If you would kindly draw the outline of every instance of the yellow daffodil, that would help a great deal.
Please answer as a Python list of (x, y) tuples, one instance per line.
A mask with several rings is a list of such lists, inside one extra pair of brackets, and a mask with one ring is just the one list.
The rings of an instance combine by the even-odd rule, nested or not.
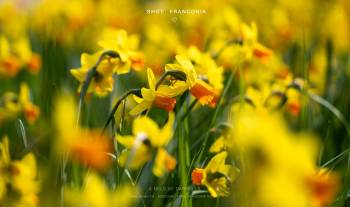
[[(206, 186), (211, 196), (215, 198), (218, 197), (224, 197), (229, 195), (229, 191), (228, 182), (233, 182), (237, 177), (240, 171), (232, 165), (225, 164), (227, 156), (227, 152), (223, 151), (212, 158), (208, 163), (204, 169), (200, 168), (197, 168), (192, 171), (192, 183), (195, 185), (202, 185)], [(218, 173), (220, 177), (215, 176)]]
[(212, 153), (217, 153), (231, 149), (232, 149), (233, 146), (232, 146), (234, 142), (232, 136), (231, 137), (230, 133), (225, 133), (227, 134), (222, 135), (216, 139), (209, 149), (209, 152)]
[[(245, 112), (238, 115), (234, 121), (232, 133), (235, 143), (235, 147), (240, 155), (246, 172), (242, 178), (242, 184), (248, 192), (256, 192), (250, 201), (242, 201), (242, 205), (249, 205), (250, 202), (264, 206), (291, 206), (305, 207), (309, 206), (316, 207), (322, 206), (333, 199), (336, 191), (337, 181), (334, 175), (330, 174), (328, 178), (324, 173), (318, 174), (317, 164), (317, 145), (314, 140), (310, 135), (297, 134), (291, 133), (281, 118), (276, 114), (266, 113), (266, 111), (254, 112)], [(284, 194), (287, 190), (289, 195)]]
[(254, 22), (249, 26), (243, 22), (240, 27), (242, 39), (243, 39), (243, 46), (247, 49), (248, 53), (248, 60), (251, 55), (253, 55), (258, 58), (263, 60), (263, 59), (268, 57), (271, 56), (272, 52), (271, 50), (262, 45), (263, 44), (258, 43), (258, 33), (256, 24)]
[(245, 110), (249, 109), (271, 111), (278, 109), (284, 109), (290, 114), (296, 117), (299, 116), (301, 110), (306, 101), (302, 94), (302, 90), (307, 90), (303, 80), (297, 78), (293, 80), (292, 76), (288, 75), (285, 79), (275, 79), (274, 83), (263, 84), (259, 87), (255, 86), (249, 86), (246, 90), (245, 96), (241, 101), (241, 97), (237, 97), (231, 108), (232, 112), (238, 112), (243, 106)]
[(19, 103), (17, 94), (16, 94), (12, 92), (6, 92), (0, 99), (0, 123), (2, 123), (8, 120), (15, 118), (21, 111), (21, 106)]
[(215, 106), (218, 98), (219, 97), (224, 86), (223, 83), (224, 79), (223, 74), (224, 70), (223, 67), (218, 67), (216, 63), (212, 58), (210, 54), (201, 52), (198, 48), (197, 48), (193, 46), (188, 49), (188, 55), (190, 59), (194, 66), (196, 72), (197, 72), (198, 76), (207, 81), (213, 87), (215, 96), (211, 102), (211, 106)]
[(328, 60), (327, 61), (326, 51), (323, 47), (322, 49), (317, 49), (313, 55), (309, 68), (309, 80), (311, 84), (315, 86), (316, 92), (317, 94), (321, 95), (323, 94), (326, 87), (327, 64)]
[[(36, 161), (34, 155), (31, 153), (27, 154), (22, 160), (18, 161), (11, 161), (9, 150), (9, 140), (5, 136), (0, 144), (0, 197), (0, 202), (5, 205), (10, 204), (17, 206), (24, 206), (33, 207), (38, 206), (39, 202), (38, 194), (40, 189), (38, 180), (37, 179), (37, 174)], [(12, 191), (16, 192), (20, 197), (14, 197), (10, 195)]]
[(19, 71), (21, 68), (21, 64), (19, 60), (11, 51), (11, 47), (9, 42), (6, 37), (2, 36), (0, 36), (0, 73), (4, 75), (7, 75), (12, 77), (16, 75)]
[(40, 111), (38, 107), (32, 103), (30, 99), (30, 95), (29, 88), (27, 84), (22, 83), (21, 85), (19, 97), (19, 102), (22, 106), (22, 109), (26, 118), (29, 123), (33, 123), (36, 121), (40, 114)]
[(19, 97), (17, 94), (10, 92), (6, 92), (2, 98), (0, 100), (0, 123), (14, 118), (20, 114), (22, 112), (28, 123), (32, 124), (36, 121), (39, 116), (40, 112), (39, 108), (31, 102), (30, 97), (30, 93), (28, 85), (24, 83), (22, 83), (20, 89)]
[[(113, 75), (115, 68), (118, 64), (116, 58), (106, 57), (100, 63), (97, 68), (96, 73), (92, 80), (88, 89), (87, 93), (93, 92), (97, 95), (101, 96), (105, 96), (113, 90), (113, 86), (114, 82)], [(103, 52), (101, 51), (91, 55), (84, 53), (81, 56), (81, 67), (76, 69), (71, 69), (70, 71), (73, 76), (81, 83), (78, 90), (80, 92), (83, 84), (86, 80), (87, 75), (90, 71), (95, 65), (99, 59)]]
[(101, 170), (105, 170), (109, 167), (111, 163), (111, 159), (109, 155), (111, 152), (112, 145), (111, 144), (107, 137), (103, 136), (98, 132), (92, 130), (84, 129), (76, 125), (76, 110), (74, 102), (71, 96), (64, 96), (59, 98), (56, 106), (55, 113), (55, 121), (58, 138), (56, 145), (56, 149), (60, 155), (68, 154), (70, 158), (81, 163), (89, 166), (95, 169)]
[(137, 115), (141, 113), (146, 110), (149, 110), (152, 106), (152, 105), (165, 110), (169, 112), (172, 111), (175, 106), (176, 102), (176, 100), (174, 97), (178, 95), (180, 91), (179, 92), (178, 87), (172, 86), (160, 85), (157, 90), (156, 87), (156, 80), (154, 75), (151, 69), (149, 67), (147, 70), (149, 89), (145, 88), (142, 88), (141, 91), (142, 98), (140, 98), (136, 96), (134, 96), (135, 101), (139, 104), (129, 112), (132, 115)]
[(152, 159), (153, 150), (157, 150), (155, 157), (155, 163), (153, 166), (153, 173), (157, 176), (161, 177), (167, 172), (169, 172), (174, 169), (176, 165), (176, 161), (164, 148), (169, 142), (172, 138), (173, 134), (173, 130), (172, 129), (174, 121), (174, 114), (170, 112), (168, 121), (163, 128), (159, 128), (159, 126), (152, 120), (146, 116), (142, 116), (134, 120), (132, 131), (133, 131), (133, 135), (129, 135), (125, 136), (119, 135), (116, 136), (116, 140), (126, 148), (122, 153), (119, 158), (119, 164), (126, 167), (133, 169), (139, 168), (148, 161)]
[(41, 59), (39, 55), (35, 53), (31, 50), (30, 43), (28, 38), (24, 36), (16, 39), (10, 42), (5, 36), (0, 36), (0, 74), (12, 77), (18, 74), (19, 71), (23, 68), (27, 68), (30, 72), (35, 74), (39, 72), (41, 65)]
[(108, 189), (108, 187), (99, 176), (93, 173), (88, 173), (84, 180), (84, 185), (82, 189), (69, 187), (65, 190), (65, 194), (64, 199), (65, 206), (72, 207), (83, 207), (87, 206), (92, 207), (128, 207), (133, 205), (136, 199), (137, 193), (137, 188), (129, 186), (118, 187), (117, 189), (113, 190)]
[(200, 78), (197, 74), (193, 65), (189, 59), (186, 56), (182, 55), (177, 55), (176, 58), (176, 63), (174, 64), (167, 64), (165, 67), (166, 70), (179, 70), (186, 74), (186, 78), (187, 78), (186, 82), (180, 81), (178, 82), (179, 90), (181, 91), (190, 90), (191, 94), (198, 99), (201, 104), (204, 105), (210, 103), (213, 99), (215, 95), (215, 92), (213, 87), (201, 79)]
[(139, 43), (139, 38), (135, 35), (128, 36), (126, 30), (119, 30), (111, 28), (108, 28), (103, 32), (101, 40), (97, 43), (105, 50), (110, 50), (114, 51), (118, 54), (120, 59), (114, 72), (119, 74), (128, 73), (131, 67), (136, 70), (140, 70), (143, 69), (143, 64), (144, 60), (142, 53), (136, 51)]
[(21, 62), (22, 65), (26, 67), (29, 71), (30, 72), (35, 74), (39, 72), (41, 65), (41, 61), (40, 56), (32, 51), (31, 48), (29, 40), (27, 37), (21, 37), (14, 42), (12, 46), (13, 48), (13, 52), (16, 56)]

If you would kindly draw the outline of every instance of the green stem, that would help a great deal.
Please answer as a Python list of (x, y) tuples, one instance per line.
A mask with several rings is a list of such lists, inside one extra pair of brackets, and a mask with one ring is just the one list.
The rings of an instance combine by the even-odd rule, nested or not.
[[(178, 144), (179, 162), (180, 178), (182, 197), (182, 207), (187, 207), (189, 206), (188, 193), (187, 185), (188, 181), (187, 175), (186, 156), (186, 148), (185, 141), (184, 130), (182, 126), (180, 128), (179, 126), (179, 131), (178, 136), (179, 134), (178, 140)], [(183, 123), (180, 124), (183, 125)]]
[(128, 91), (123, 95), (122, 96), (117, 102), (114, 106), (110, 114), (109, 115), (107, 120), (102, 131), (102, 133), (103, 135), (105, 131), (108, 125), (109, 125), (113, 118), (119, 106), (122, 102), (124, 100), (130, 95), (133, 94), (139, 96), (141, 96), (141, 89), (132, 89)]
[[(217, 105), (213, 116), (210, 122), (209, 129), (211, 129), (214, 125), (216, 121), (217, 116), (219, 112), (220, 107), (223, 103), (223, 100), (227, 93), (229, 88), (230, 88), (231, 84), (232, 83), (234, 74), (232, 73), (231, 73), (227, 80), (226, 85), (218, 103), (218, 105)], [(210, 132), (209, 134), (208, 132), (205, 138), (201, 147), (199, 156), (198, 156), (196, 164), (199, 166), (203, 158), (204, 152), (207, 147), (208, 141), (210, 136)]]
[(158, 88), (164, 81), (168, 76), (173, 76), (175, 79), (183, 81), (186, 81), (187, 78), (185, 73), (181, 71), (176, 70), (174, 71), (167, 71), (164, 73), (163, 74), (157, 82), (155, 87), (156, 91)]
[(102, 53), (98, 60), (92, 68), (88, 72), (84, 82), (83, 83), (80, 93), (78, 108), (77, 122), (77, 126), (79, 123), (80, 117), (82, 105), (83, 105), (83, 101), (87, 93), (89, 87), (93, 79), (96, 75), (97, 73), (97, 69), (99, 65), (106, 56), (116, 58), (120, 56), (114, 51), (109, 50), (111, 51), (106, 51)]
[(227, 47), (231, 45), (243, 45), (243, 40), (239, 39), (234, 39), (227, 41), (225, 45), (219, 49), (219, 51), (213, 55), (212, 54), (212, 58), (216, 60)]

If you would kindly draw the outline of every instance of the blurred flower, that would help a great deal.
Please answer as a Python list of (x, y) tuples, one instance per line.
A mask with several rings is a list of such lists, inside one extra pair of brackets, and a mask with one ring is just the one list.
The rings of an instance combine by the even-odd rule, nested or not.
[(179, 70), (185, 73), (187, 78), (186, 82), (180, 81), (176, 83), (179, 87), (179, 91), (181, 91), (190, 90), (191, 94), (198, 99), (201, 104), (204, 105), (210, 103), (213, 99), (215, 95), (213, 87), (201, 79), (200, 78), (191, 62), (186, 56), (182, 55), (177, 55), (175, 64), (167, 64), (165, 67), (166, 70)]
[[(316, 165), (317, 155), (317, 145), (310, 135), (296, 134), (290, 132), (281, 118), (276, 114), (270, 114), (263, 111), (257, 112), (242, 112), (237, 115), (233, 126), (235, 130), (232, 131), (235, 142), (234, 148), (237, 153), (241, 153), (242, 163), (245, 167), (245, 173), (242, 179), (241, 183), (246, 192), (255, 192), (250, 201), (243, 201), (242, 205), (249, 205), (249, 202), (266, 206), (296, 206), (300, 207), (313, 206), (322, 206), (333, 199), (336, 190), (337, 182), (334, 175), (330, 174), (328, 178), (317, 175), (318, 170)], [(284, 193), (288, 191), (288, 195)]]
[(128, 167), (132, 169), (136, 169), (141, 167), (146, 162), (152, 159), (153, 150), (157, 150), (155, 157), (155, 162), (153, 166), (153, 173), (159, 177), (163, 176), (166, 172), (170, 172), (174, 169), (176, 165), (176, 161), (164, 148), (169, 142), (172, 138), (173, 134), (174, 113), (170, 113), (167, 123), (160, 129), (156, 123), (152, 120), (146, 116), (142, 116), (134, 120), (132, 131), (133, 131), (133, 135), (121, 136), (123, 135), (117, 135), (116, 140), (126, 148), (121, 154), (119, 158), (119, 164), (122, 166)]
[(0, 73), (12, 77), (16, 75), (20, 69), (21, 67), (20, 61), (17, 59), (15, 55), (11, 53), (11, 49), (10, 44), (7, 39), (3, 36), (0, 36)]
[(32, 124), (36, 121), (40, 114), (40, 111), (38, 107), (31, 102), (30, 98), (30, 94), (28, 85), (24, 83), (22, 83), (20, 87), (19, 102), (21, 105), (23, 109), (22, 109), (26, 118), (27, 121)]
[[(37, 195), (39, 192), (39, 182), (37, 179), (37, 174), (36, 161), (34, 155), (30, 153), (23, 157), (23, 159), (19, 161), (11, 161), (9, 150), (9, 141), (7, 137), (4, 137), (0, 145), (0, 202), (5, 205), (10, 204), (16, 206), (26, 206), (31, 207), (38, 206), (39, 202), (39, 199)], [(20, 196), (18, 197), (11, 194), (12, 191), (16, 192)]]
[[(229, 195), (229, 191), (228, 182), (233, 182), (237, 177), (240, 171), (235, 167), (233, 165), (229, 165), (225, 164), (227, 156), (227, 152), (223, 151), (215, 155), (208, 163), (205, 168), (195, 168), (192, 172), (192, 183), (195, 185), (202, 185), (206, 186), (211, 196), (215, 198), (218, 197), (225, 197)], [(218, 174), (220, 176), (214, 176)]]
[(176, 98), (172, 98), (176, 96), (182, 91), (179, 91), (177, 87), (164, 85), (160, 85), (157, 90), (156, 87), (156, 80), (154, 75), (151, 69), (149, 67), (147, 70), (149, 89), (145, 88), (141, 89), (142, 98), (135, 96), (134, 97), (135, 101), (139, 104), (129, 112), (132, 115), (137, 115), (141, 113), (146, 110), (149, 110), (152, 106), (152, 105), (165, 110), (169, 112), (172, 111), (175, 106), (176, 102)]
[(136, 199), (137, 194), (137, 190), (133, 187), (129, 186), (119, 187), (113, 191), (108, 189), (107, 185), (103, 181), (103, 180), (93, 173), (88, 173), (84, 180), (84, 185), (82, 189), (69, 187), (65, 190), (64, 200), (65, 206), (72, 207), (83, 207), (87, 206), (92, 207), (127, 207), (132, 206)]
[(28, 85), (24, 83), (22, 83), (20, 87), (20, 92), (18, 96), (17, 94), (10, 92), (6, 92), (0, 99), (0, 123), (1, 123), (14, 118), (18, 116), (22, 112), (28, 123), (32, 124), (36, 121), (40, 114), (40, 111), (38, 107), (31, 102), (30, 93)]
[[(89, 93), (93, 92), (97, 95), (101, 96), (105, 96), (113, 90), (113, 86), (114, 82), (113, 75), (114, 71), (118, 64), (117, 59), (110, 57), (104, 57), (103, 59), (97, 67), (95, 76), (93, 78), (90, 84), (87, 92)], [(73, 69), (70, 70), (71, 74), (81, 83), (78, 90), (80, 92), (83, 85), (89, 72), (96, 64), (100, 58), (103, 52), (100, 51), (91, 55), (84, 53), (81, 56), (81, 68)]]
[(258, 33), (256, 24), (254, 22), (249, 26), (243, 22), (240, 27), (242, 39), (243, 39), (243, 46), (247, 49), (248, 53), (247, 55), (250, 60), (249, 56), (253, 55), (258, 58), (263, 60), (265, 58), (269, 57), (272, 53), (272, 51), (264, 46), (262, 44), (258, 43)]
[(20, 113), (21, 109), (21, 107), (19, 103), (17, 94), (16, 94), (12, 92), (6, 92), (0, 99), (0, 123), (2, 123), (8, 120), (15, 118)]
[(310, 192), (313, 205), (313, 206), (318, 207), (326, 206), (328, 204), (332, 202), (339, 188), (339, 179), (338, 175), (324, 168), (322, 168), (318, 170), (312, 175), (306, 179), (306, 184), (307, 188)]
[(0, 36), (0, 74), (11, 77), (15, 77), (22, 68), (27, 68), (31, 73), (36, 74), (38, 73), (41, 67), (41, 60), (40, 56), (32, 51), (30, 45), (29, 39), (25, 36), (23, 36), (11, 41), (4, 36)]
[(302, 79), (298, 78), (293, 79), (292, 75), (290, 74), (284, 79), (280, 79), (276, 78), (273, 83), (265, 83), (260, 86), (256, 86), (252, 85), (247, 87), (244, 97), (237, 96), (234, 100), (231, 109), (231, 111), (235, 113), (243, 109), (248, 110), (252, 109), (258, 111), (270, 111), (270, 112), (283, 109), (291, 115), (295, 117), (298, 117), (300, 113), (303, 106), (306, 105), (306, 99), (303, 95), (303, 90), (307, 91), (310, 90)]
[(108, 28), (103, 32), (101, 40), (97, 43), (105, 50), (110, 50), (114, 51), (118, 54), (120, 59), (118, 59), (117, 67), (115, 67), (114, 72), (118, 74), (128, 73), (131, 67), (136, 70), (142, 70), (144, 61), (143, 54), (136, 51), (137, 47), (138, 47), (139, 41), (138, 37), (135, 35), (128, 36), (125, 30), (119, 30), (111, 28)]
[(62, 96), (57, 100), (57, 104), (55, 110), (55, 125), (56, 127), (58, 140), (55, 144), (56, 149), (60, 155), (65, 155), (66, 153), (74, 160), (98, 170), (105, 170), (109, 167), (111, 163), (111, 159), (109, 153), (111, 153), (112, 148), (112, 144), (107, 137), (103, 136), (99, 133), (91, 130), (85, 129), (80, 128), (76, 123), (76, 115), (77, 113), (73, 99), (69, 96)]
[(198, 75), (201, 79), (206, 81), (213, 87), (215, 96), (214, 97), (210, 104), (214, 107), (215, 107), (217, 99), (219, 97), (224, 86), (223, 82), (224, 80), (223, 74), (224, 70), (223, 67), (218, 67), (216, 63), (210, 54), (201, 52), (200, 50), (193, 46), (188, 49), (188, 55)]

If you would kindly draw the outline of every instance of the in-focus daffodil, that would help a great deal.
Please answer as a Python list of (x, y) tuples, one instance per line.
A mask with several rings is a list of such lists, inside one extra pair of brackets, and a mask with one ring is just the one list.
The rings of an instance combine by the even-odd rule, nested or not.
[(167, 64), (165, 67), (166, 70), (177, 70), (181, 71), (186, 74), (186, 82), (180, 81), (177, 82), (177, 86), (179, 87), (179, 91), (183, 91), (190, 90), (191, 94), (198, 99), (199, 102), (203, 105), (210, 103), (213, 99), (215, 95), (215, 92), (213, 87), (200, 78), (200, 77), (197, 73), (191, 61), (184, 55), (177, 55), (175, 64)]
[(176, 161), (164, 148), (169, 142), (172, 138), (173, 134), (174, 113), (170, 113), (169, 118), (166, 124), (161, 128), (151, 119), (145, 116), (142, 116), (134, 120), (132, 131), (133, 131), (133, 135), (125, 135), (127, 136), (117, 135), (116, 140), (126, 148), (121, 154), (119, 158), (119, 164), (126, 167), (133, 169), (139, 168), (147, 162), (151, 160), (153, 155), (155, 156), (155, 162), (153, 166), (153, 173), (159, 177), (163, 176), (166, 172), (170, 172), (174, 169), (176, 165)]
[(226, 133), (218, 137), (214, 142), (209, 149), (209, 152), (212, 153), (218, 153), (224, 151), (226, 151), (232, 149), (233, 146), (232, 146), (234, 142), (233, 143), (233, 139), (230, 133), (228, 132), (226, 132)]
[(176, 102), (176, 100), (174, 97), (178, 95), (181, 91), (178, 87), (174, 86), (160, 85), (156, 90), (156, 80), (154, 75), (151, 69), (149, 67), (147, 70), (149, 89), (145, 88), (142, 88), (141, 91), (142, 98), (140, 98), (136, 96), (134, 96), (135, 101), (139, 104), (129, 112), (132, 115), (136, 115), (141, 113), (146, 110), (148, 110), (153, 106), (163, 109), (169, 112), (172, 111), (175, 106)]
[(229, 182), (233, 182), (239, 174), (239, 169), (229, 164), (225, 164), (228, 153), (224, 151), (215, 155), (208, 163), (205, 168), (195, 168), (192, 172), (192, 183), (195, 185), (201, 185), (206, 186), (211, 196), (215, 198), (218, 197), (223, 197), (228, 196), (230, 191), (228, 186)]

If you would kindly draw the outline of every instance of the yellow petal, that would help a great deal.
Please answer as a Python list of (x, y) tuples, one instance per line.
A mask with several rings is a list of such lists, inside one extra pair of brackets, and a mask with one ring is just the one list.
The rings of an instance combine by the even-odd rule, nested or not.
[(156, 138), (155, 140), (151, 140), (152, 145), (156, 147), (160, 147), (164, 146), (169, 143), (173, 136), (173, 127), (175, 116), (176, 115), (172, 112), (173, 113), (169, 113), (169, 117), (167, 122), (164, 126), (160, 131), (160, 134)]
[(144, 111), (150, 108), (152, 104), (152, 102), (146, 101), (145, 100), (143, 101), (133, 108), (129, 113), (130, 115), (135, 116), (140, 114)]
[(144, 100), (144, 99), (137, 96), (136, 95), (132, 95), (132, 96), (135, 101), (135, 102), (140, 103)]
[(116, 138), (117, 141), (125, 147), (131, 149), (134, 144), (135, 140), (134, 136), (130, 135), (129, 136), (125, 136), (117, 135)]
[(156, 95), (154, 90), (143, 88), (142, 87), (141, 92), (143, 99), (145, 99), (147, 101), (153, 102), (155, 98)]
[(218, 170), (223, 166), (221, 165), (225, 165), (225, 161), (227, 156), (227, 152), (225, 151), (222, 152), (214, 156), (209, 162), (205, 168), (205, 171), (210, 173), (213, 174), (220, 171)]
[(149, 87), (150, 89), (155, 90), (156, 84), (155, 76), (154, 75), (153, 71), (149, 68), (147, 68), (147, 72), (148, 80)]
[[(157, 90), (157, 94), (158, 93), (164, 96), (173, 97), (180, 95), (185, 91), (186, 91), (188, 87), (187, 86), (184, 81), (179, 81), (179, 84), (172, 86), (162, 85), (161, 84)], [(180, 83), (181, 82), (183, 83)]]
[(1, 154), (0, 155), (1, 155), (0, 160), (0, 168), (5, 166), (9, 164), (10, 162), (9, 145), (9, 140), (7, 136), (5, 136), (0, 144), (0, 150)]
[(175, 159), (170, 155), (168, 153), (164, 148), (160, 148), (157, 153), (153, 167), (152, 172), (153, 170), (154, 175), (159, 176), (157, 177), (162, 177), (165, 173), (169, 172), (175, 168), (176, 164), (176, 159)]
[(146, 136), (152, 142), (153, 142), (157, 139), (161, 139), (160, 138), (158, 135), (160, 134), (160, 130), (157, 124), (151, 119), (146, 116), (141, 116), (134, 121), (133, 126), (133, 133), (136, 137), (138, 134), (142, 134)]
[(149, 150), (146, 146), (142, 144), (142, 145), (135, 149), (129, 150), (124, 150), (120, 155), (118, 162), (120, 166), (131, 169), (133, 170), (138, 169), (144, 165), (145, 163), (151, 159), (151, 155)]
[(217, 153), (225, 149), (226, 145), (226, 141), (224, 136), (220, 136), (212, 145), (209, 150), (212, 153)]

